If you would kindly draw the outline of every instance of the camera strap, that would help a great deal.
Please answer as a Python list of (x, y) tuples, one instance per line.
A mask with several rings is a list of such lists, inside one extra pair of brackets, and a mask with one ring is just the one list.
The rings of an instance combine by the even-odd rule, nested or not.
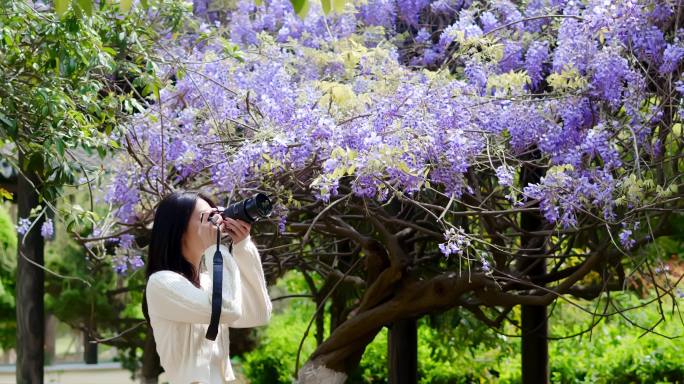
[(222, 291), (223, 269), (223, 260), (220, 248), (220, 236), (221, 232), (219, 227), (217, 225), (217, 237), (216, 250), (213, 257), (213, 279), (212, 306), (210, 322), (206, 334), (206, 338), (213, 341), (215, 340), (218, 332), (218, 327), (220, 318), (222, 302)]

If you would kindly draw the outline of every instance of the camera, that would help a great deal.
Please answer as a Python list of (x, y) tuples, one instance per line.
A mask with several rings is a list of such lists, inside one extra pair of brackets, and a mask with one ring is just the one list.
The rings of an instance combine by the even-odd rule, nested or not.
[(219, 212), (223, 218), (229, 218), (241, 220), (251, 224), (259, 220), (270, 216), (272, 209), (272, 203), (267, 195), (262, 193), (258, 193), (252, 197), (230, 205), (221, 211)]

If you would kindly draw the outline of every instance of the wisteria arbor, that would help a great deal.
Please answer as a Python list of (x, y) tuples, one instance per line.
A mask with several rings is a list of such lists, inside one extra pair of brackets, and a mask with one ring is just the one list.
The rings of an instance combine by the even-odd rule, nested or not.
[[(384, 326), (403, 324), (423, 315), (460, 306), (494, 328), (505, 321), (514, 307), (522, 305), (522, 327), (532, 359), (544, 358), (545, 306), (559, 298), (595, 298), (607, 290), (623, 289), (630, 273), (652, 274), (650, 264), (634, 257), (634, 251), (658, 237), (671, 234), (671, 219), (682, 210), (682, 132), (680, 122), (682, 57), (681, 6), (664, 0), (592, 1), (534, 0), (517, 4), (508, 1), (416, 0), (371, 0), (362, 3), (296, 2), (299, 17), (287, 0), (255, 2), (245, 0), (230, 10), (203, 6), (197, 13), (210, 12), (212, 22), (182, 42), (171, 40), (159, 51), (164, 63), (158, 72), (167, 84), (132, 123), (129, 132), (119, 139), (128, 151), (111, 165), (117, 174), (107, 199), (116, 206), (119, 229), (137, 236), (143, 246), (156, 202), (170, 190), (203, 188), (233, 202), (256, 191), (268, 192), (277, 202), (275, 217), (253, 230), (272, 280), (291, 268), (321, 275), (325, 284), (313, 288), (318, 306), (331, 299), (331, 333), (298, 371), (301, 382), (341, 382), (358, 363), (366, 346)], [(528, 367), (527, 381), (546, 373), (543, 359), (538, 371)], [(657, 287), (659, 297), (671, 293), (671, 287)], [(126, 249), (115, 260), (126, 266)], [(607, 307), (601, 317), (618, 311)]]

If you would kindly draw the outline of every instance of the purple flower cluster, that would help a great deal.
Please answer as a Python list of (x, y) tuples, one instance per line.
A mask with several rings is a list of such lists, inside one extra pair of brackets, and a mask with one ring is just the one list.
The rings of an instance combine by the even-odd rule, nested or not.
[(498, 166), (495, 171), (500, 185), (505, 186), (512, 186), (514, 181), (514, 176), (513, 169), (508, 166)]
[(589, 70), (592, 74), (591, 87), (596, 98), (607, 101), (611, 107), (616, 108), (621, 104), (622, 92), (625, 86), (625, 82), (630, 72), (629, 65), (626, 59), (608, 50), (604, 49), (592, 59), (589, 66)]
[(28, 231), (32, 223), (30, 219), (26, 218), (19, 218), (18, 220), (18, 224), (16, 225), (16, 229), (17, 233), (21, 235), (25, 235)]
[(420, 15), (423, 10), (430, 5), (430, 0), (404, 0), (402, 1), (397, 1), (398, 9), (398, 13), (399, 17), (409, 25), (414, 26), (418, 26), (419, 22)]
[[(657, 6), (649, 0), (632, 0), (613, 4), (600, 0), (585, 2), (530, 0), (521, 7), (507, 0), (486, 3), (466, 0), (370, 0), (327, 15), (314, 3), (307, 18), (295, 16), (289, 0), (271, 0), (259, 5), (247, 0), (240, 0), (227, 20), (231, 40), (243, 47), (242, 58), (225, 57), (223, 44), (213, 41), (172, 51), (185, 61), (183, 75), (160, 91), (162, 101), (134, 118), (126, 138), (148, 166), (141, 168), (133, 159), (119, 159), (106, 201), (117, 207), (117, 218), (126, 224), (137, 220), (148, 192), (165, 190), (162, 184), (183, 185), (196, 181), (223, 192), (264, 185), (299, 174), (297, 182), (322, 201), (333, 201), (346, 182), (356, 197), (384, 201), (396, 191), (414, 196), (428, 183), (457, 198), (472, 190), (466, 179), (469, 172), (482, 173), (513, 193), (521, 157), (537, 149), (538, 161), (547, 172), (540, 182), (525, 186), (521, 199), (537, 199), (546, 219), (563, 227), (576, 226), (582, 213), (589, 212), (608, 221), (620, 214), (615, 205), (620, 177), (630, 173), (633, 161), (662, 144), (649, 140), (649, 125), (659, 114), (644, 107), (651, 98), (641, 64), (646, 63), (663, 75), (676, 71), (684, 57), (684, 48), (660, 29), (672, 8)], [(440, 248), (445, 255), (460, 254), (470, 245), (464, 233), (452, 229)], [(629, 244), (632, 228), (626, 228), (619, 236), (623, 244)], [(121, 248), (130, 249), (133, 240), (125, 235), (120, 238)], [(520, 19), (559, 13), (563, 18)], [(279, 231), (284, 231), (287, 217), (284, 213), (278, 221)], [(435, 19), (448, 20), (439, 28), (426, 23)], [(127, 270), (128, 258), (117, 268)], [(449, 67), (436, 71), (448, 59)]]
[(628, 229), (624, 228), (626, 229), (622, 229), (618, 236), (621, 244), (624, 248), (628, 250), (632, 248), (636, 242), (632, 237), (632, 230)]
[(113, 257), (113, 267), (116, 273), (120, 275), (125, 275), (129, 271), (135, 271), (141, 269), (145, 265), (144, 261), (140, 255), (136, 255), (130, 256), (126, 254), (119, 254)]
[(50, 240), (54, 239), (54, 225), (52, 219), (48, 218), (43, 223), (41, 227), (41, 236), (46, 240)]
[(683, 57), (684, 59), (684, 46), (668, 44), (668, 45), (663, 54), (663, 61), (659, 68), (659, 74), (664, 75), (674, 72), (679, 66), (681, 63)]
[[(332, 39), (348, 37), (355, 30), (356, 22), (355, 16), (348, 13), (324, 15), (320, 3), (310, 2), (308, 14), (303, 18), (296, 15), (290, 0), (272, 0), (257, 6), (252, 0), (239, 0), (235, 11), (231, 15), (229, 26), (232, 41), (246, 46), (259, 44), (258, 34), (262, 32), (273, 34), (277, 42), (286, 43), (288, 39), (301, 40), (304, 45), (312, 47), (317, 47)], [(391, 26), (396, 12), (396, 2), (391, 0), (375, 0), (362, 7), (361, 13), (365, 15), (369, 25)]]
[(560, 224), (563, 228), (576, 227), (578, 214), (587, 209), (592, 210), (597, 210), (600, 216), (609, 221), (615, 219), (613, 192), (615, 188), (615, 181), (610, 173), (600, 170), (586, 170), (578, 171), (569, 166), (562, 166), (551, 171), (544, 176), (538, 184), (530, 184), (523, 189), (526, 197), (539, 200), (542, 213), (549, 222)]
[(530, 77), (532, 84), (532, 89), (536, 90), (541, 82), (545, 77), (546, 72), (545, 65), (548, 59), (549, 53), (548, 42), (544, 41), (535, 41), (531, 43), (526, 52), (524, 66), (527, 73)]
[(129, 249), (133, 247), (135, 236), (130, 234), (123, 234), (119, 236), (119, 247), (123, 248), (124, 249)]
[(637, 221), (630, 225), (626, 222), (622, 222), (622, 228), (618, 236), (620, 242), (624, 249), (629, 250), (633, 248), (637, 241), (634, 238), (635, 233), (639, 230), (640, 226), (640, 222)]
[(360, 17), (364, 24), (371, 26), (382, 26), (388, 29), (393, 29), (397, 15), (397, 4), (395, 0), (369, 0), (367, 3), (363, 4), (359, 7)]
[(136, 212), (135, 208), (139, 201), (139, 186), (143, 184), (146, 177), (135, 171), (140, 171), (135, 168), (122, 168), (114, 178), (105, 197), (105, 201), (118, 207), (117, 212), (117, 216), (123, 223), (130, 223), (134, 221), (136, 216)]
[(463, 254), (470, 245), (470, 240), (465, 233), (462, 228), (458, 227), (459, 228), (450, 228), (444, 233), (445, 243), (441, 243), (438, 245), (440, 250), (445, 257), (448, 257), (453, 254), (457, 255), (462, 256)]

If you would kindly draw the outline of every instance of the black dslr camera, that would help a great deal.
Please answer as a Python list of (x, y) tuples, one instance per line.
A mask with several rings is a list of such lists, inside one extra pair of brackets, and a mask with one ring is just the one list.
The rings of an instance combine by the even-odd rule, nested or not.
[[(251, 224), (259, 220), (270, 216), (272, 209), (272, 204), (268, 196), (262, 193), (258, 193), (252, 197), (230, 205), (221, 211), (219, 208), (219, 212), (223, 218), (229, 218), (241, 220)], [(217, 215), (213, 215), (208, 219), (215, 223), (218, 219)]]

